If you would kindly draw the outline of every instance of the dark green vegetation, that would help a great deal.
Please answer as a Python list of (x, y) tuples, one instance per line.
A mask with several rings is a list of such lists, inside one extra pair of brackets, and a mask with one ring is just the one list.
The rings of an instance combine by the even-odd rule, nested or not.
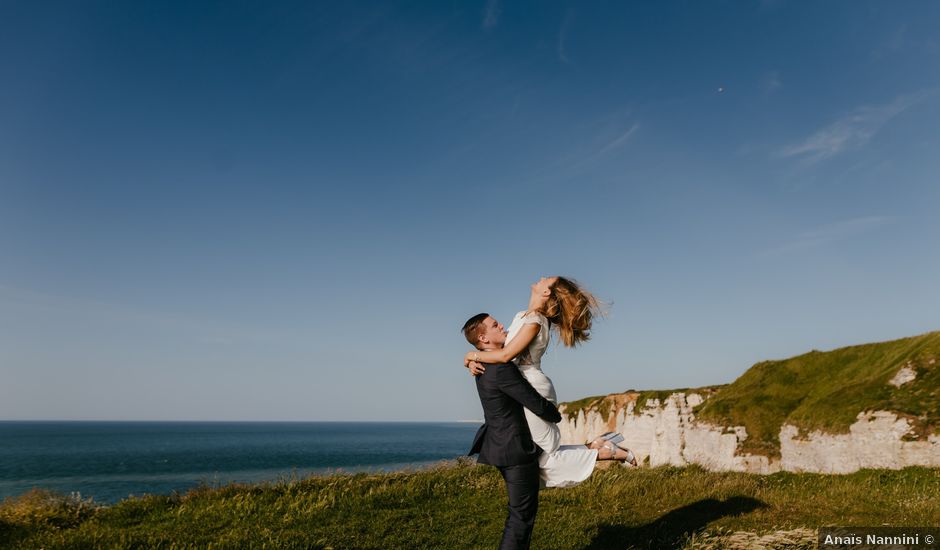
[[(0, 505), (0, 548), (206, 548), (213, 544), (226, 548), (494, 548), (501, 534), (506, 498), (501, 477), (495, 469), (462, 461), (412, 473), (339, 475), (265, 485), (197, 489), (185, 495), (129, 499), (110, 507), (97, 508), (90, 503), (34, 492)], [(827, 525), (864, 526), (879, 525), (906, 526), (935, 525), (940, 521), (940, 469), (910, 468), (901, 471), (867, 470), (844, 476), (782, 473), (766, 476), (738, 473), (714, 473), (695, 468), (624, 469), (618, 466), (596, 473), (578, 487), (543, 491), (533, 547), (547, 549), (612, 548), (729, 548), (730, 533), (740, 531), (762, 534)]]
[[(743, 451), (779, 457), (779, 431), (784, 422), (797, 426), (804, 434), (817, 430), (833, 433), (846, 433), (860, 412), (882, 410), (894, 411), (910, 420), (915, 430), (914, 438), (925, 438), (940, 426), (940, 331), (888, 342), (847, 347), (827, 352), (814, 351), (790, 359), (758, 363), (695, 410), (697, 419), (720, 425), (745, 425), (749, 436), (742, 444)], [(904, 366), (909, 366), (917, 375), (914, 381), (899, 387), (887, 384)]]
[(697, 393), (708, 397), (725, 386), (717, 385), (698, 388), (683, 388), (667, 390), (647, 390), (639, 391), (631, 389), (621, 393), (587, 397), (575, 401), (560, 403), (561, 411), (569, 416), (577, 416), (578, 412), (583, 411), (586, 415), (589, 410), (597, 410), (603, 418), (607, 418), (611, 411), (616, 409), (623, 396), (635, 396), (636, 404), (633, 410), (633, 414), (639, 415), (650, 400), (659, 400), (660, 403), (670, 395), (678, 392), (687, 393)]

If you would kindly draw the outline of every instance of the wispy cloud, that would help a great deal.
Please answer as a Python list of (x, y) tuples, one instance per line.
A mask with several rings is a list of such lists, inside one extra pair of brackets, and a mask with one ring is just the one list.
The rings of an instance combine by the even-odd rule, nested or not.
[(539, 165), (531, 170), (526, 179), (516, 179), (504, 185), (515, 187), (522, 187), (535, 184), (542, 185), (548, 181), (560, 181), (589, 172), (605, 161), (615, 163), (623, 158), (641, 127), (640, 122), (631, 122), (632, 116), (629, 109), (621, 109), (616, 112), (606, 114), (602, 117), (580, 127), (567, 129), (565, 140), (552, 156), (554, 160)]
[(783, 147), (777, 154), (781, 157), (797, 157), (811, 163), (826, 159), (847, 150), (857, 149), (867, 144), (878, 131), (891, 119), (930, 96), (933, 92), (922, 91), (914, 94), (903, 95), (884, 105), (864, 106), (836, 121), (820, 129), (800, 142)]
[(483, 29), (487, 30), (491, 30), (498, 25), (500, 16), (502, 11), (498, 0), (487, 0), (487, 1), (484, 11), (482, 25)]
[(640, 127), (640, 123), (634, 123), (624, 131), (622, 126), (618, 128), (610, 127), (599, 132), (597, 137), (590, 141), (594, 143), (594, 148), (583, 147), (561, 161), (561, 165), (575, 171), (589, 168), (611, 153), (624, 147)]
[(640, 126), (638, 123), (634, 123), (630, 128), (598, 150), (592, 157), (599, 157), (604, 155), (611, 151), (620, 147), (638, 130)]
[(826, 246), (860, 235), (892, 222), (894, 218), (889, 216), (866, 216), (827, 224), (799, 234), (795, 239), (764, 251), (758, 255), (764, 257), (773, 257)]

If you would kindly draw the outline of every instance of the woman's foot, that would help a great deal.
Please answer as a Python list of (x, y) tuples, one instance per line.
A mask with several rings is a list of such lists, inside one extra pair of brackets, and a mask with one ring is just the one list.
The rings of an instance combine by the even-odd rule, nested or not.
[(638, 467), (638, 463), (636, 458), (634, 454), (630, 449), (623, 447), (618, 447), (619, 450), (625, 453), (624, 459), (624, 463), (628, 464), (633, 467)]
[(635, 455), (628, 449), (622, 448), (607, 441), (598, 450), (598, 460), (615, 460), (636, 467), (637, 465), (637, 461)]

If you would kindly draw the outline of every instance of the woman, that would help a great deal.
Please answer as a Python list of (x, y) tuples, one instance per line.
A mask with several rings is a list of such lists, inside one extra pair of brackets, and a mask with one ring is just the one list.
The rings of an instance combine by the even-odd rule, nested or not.
[[(542, 396), (557, 405), (557, 396), (551, 380), (542, 372), (540, 360), (549, 343), (551, 329), (555, 330), (566, 347), (574, 347), (589, 339), (593, 318), (600, 310), (598, 300), (572, 280), (562, 277), (542, 278), (532, 285), (528, 309), (517, 314), (508, 330), (505, 347), (498, 350), (467, 352), (463, 363), (470, 368), (472, 375), (481, 374), (485, 369), (481, 363), (505, 363), (514, 359), (522, 374)], [(623, 439), (619, 434), (607, 433), (587, 445), (560, 445), (560, 433), (557, 424), (547, 422), (526, 409), (525, 416), (534, 442), (544, 451), (539, 458), (541, 476), (547, 487), (564, 487), (579, 483), (591, 474), (597, 460), (616, 460), (636, 465), (633, 453), (614, 444)]]

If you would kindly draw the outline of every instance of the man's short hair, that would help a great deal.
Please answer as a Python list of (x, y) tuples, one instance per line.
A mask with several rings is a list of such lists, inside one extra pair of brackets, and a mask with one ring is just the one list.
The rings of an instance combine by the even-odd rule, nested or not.
[(462, 329), (462, 331), (467, 341), (476, 348), (480, 350), (480, 344), (479, 339), (485, 329), (483, 322), (490, 315), (487, 313), (479, 313), (467, 320)]

